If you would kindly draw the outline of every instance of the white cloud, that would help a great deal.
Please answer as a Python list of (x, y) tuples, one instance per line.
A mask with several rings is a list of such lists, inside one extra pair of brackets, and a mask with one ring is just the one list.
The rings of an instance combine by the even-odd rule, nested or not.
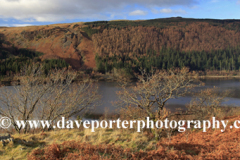
[(149, 12), (140, 10), (136, 10), (129, 13), (130, 16), (139, 16), (137, 15), (141, 16), (144, 16), (148, 14), (148, 13)]
[[(161, 9), (159, 12), (161, 13), (170, 14), (174, 13), (172, 14), (186, 14), (186, 11), (181, 9), (175, 10), (170, 9), (168, 8), (164, 8), (166, 9)], [(155, 11), (152, 12), (156, 14), (158, 13), (155, 9)]]
[(160, 12), (163, 13), (172, 13), (174, 11), (171, 9), (161, 9)]
[(184, 14), (188, 13), (184, 10), (180, 9), (179, 10), (175, 10), (174, 13)]
[(7, 0), (0, 0), (1, 3), (0, 8), (0, 17), (5, 18), (14, 18), (19, 20), (28, 21), (32, 20), (41, 22), (44, 21), (58, 21), (68, 19), (75, 19), (73, 18), (82, 19), (107, 19), (111, 17), (106, 15), (110, 14), (115, 15), (119, 13), (124, 13), (123, 18), (128, 12), (129, 14), (129, 9), (125, 8), (132, 8), (126, 6), (132, 6), (136, 5), (143, 6), (149, 9), (156, 7), (169, 7), (178, 5), (183, 6), (191, 6), (198, 3), (198, 0), (152, 0), (148, 1), (144, 0), (66, 0)]
[(15, 27), (19, 27), (32, 26), (32, 24), (12, 24), (11, 26)]
[(9, 27), (9, 25), (7, 24), (0, 24), (0, 27)]

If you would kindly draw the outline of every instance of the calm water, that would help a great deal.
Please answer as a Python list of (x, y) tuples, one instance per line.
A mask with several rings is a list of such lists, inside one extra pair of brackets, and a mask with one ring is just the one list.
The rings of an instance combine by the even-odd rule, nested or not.
[[(240, 79), (227, 79), (229, 80), (223, 79), (202, 79), (202, 83), (203, 81), (206, 85), (202, 87), (198, 87), (198, 89), (211, 88), (215, 86), (219, 88), (220, 88), (221, 93), (225, 91), (230, 90), (230, 94), (226, 99), (227, 101), (223, 103), (223, 105), (227, 105), (240, 106)], [(113, 82), (98, 82), (99, 88), (99, 92), (102, 96), (102, 101), (98, 102), (99, 106), (95, 109), (94, 113), (99, 114), (103, 113), (107, 108), (108, 112), (108, 113), (113, 112), (115, 112), (117, 108), (115, 104), (111, 103), (118, 100), (116, 93), (120, 88), (119, 88), (117, 83)], [(171, 109), (172, 109), (180, 107), (184, 107), (185, 105), (190, 103), (192, 96), (190, 95), (176, 99), (173, 99), (168, 101), (167, 106)]]
[[(230, 90), (230, 94), (226, 99), (227, 101), (223, 103), (223, 105), (227, 105), (240, 106), (240, 79), (227, 79), (229, 80), (223, 79), (202, 79), (201, 81), (205, 83), (205, 86), (201, 87), (199, 87), (194, 90), (198, 90), (206, 88), (211, 88), (215, 86), (219, 88), (221, 92), (226, 92), (224, 91)], [(112, 102), (115, 102), (119, 100), (117, 96), (116, 92), (120, 90), (117, 83), (115, 82), (98, 82), (97, 84), (99, 87), (98, 91), (102, 98), (101, 100), (97, 102), (98, 107), (93, 110), (92, 113), (97, 114), (101, 114), (105, 113), (105, 109), (106, 110), (110, 113), (116, 112), (117, 106)], [(183, 107), (187, 104), (189, 104), (192, 98), (191, 95), (187, 95), (187, 96), (176, 99), (172, 99), (168, 101), (166, 105), (171, 109), (182, 107)], [(12, 86), (8, 86), (5, 88), (12, 89), (14, 88)]]

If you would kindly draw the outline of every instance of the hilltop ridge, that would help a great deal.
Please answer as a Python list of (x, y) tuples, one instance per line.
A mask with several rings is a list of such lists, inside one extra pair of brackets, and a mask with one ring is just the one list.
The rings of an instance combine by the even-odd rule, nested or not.
[(138, 56), (147, 54), (149, 50), (155, 51), (157, 53), (164, 48), (169, 48), (180, 52), (197, 51), (204, 51), (209, 52), (215, 50), (215, 51), (238, 47), (240, 43), (240, 20), (197, 19), (177, 17), (172, 17), (170, 18), (153, 19), (149, 20), (133, 21), (118, 20), (120, 21), (103, 21), (71, 23), (67, 24), (58, 24), (39, 26), (17, 27), (0, 27), (0, 33), (5, 42), (2, 46), (7, 47), (12, 47), (23, 48), (43, 53), (40, 59), (63, 59), (75, 69), (94, 69), (99, 68), (99, 64), (96, 61), (96, 56), (105, 57), (109, 57), (118, 56), (122, 57), (126, 56), (131, 57), (134, 55)]

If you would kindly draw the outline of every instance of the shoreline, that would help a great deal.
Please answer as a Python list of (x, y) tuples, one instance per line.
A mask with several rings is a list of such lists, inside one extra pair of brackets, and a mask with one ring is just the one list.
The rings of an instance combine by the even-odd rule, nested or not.
[[(114, 82), (118, 81), (119, 77), (120, 76), (116, 76), (109, 74), (104, 74), (100, 75), (99, 74), (95, 75), (87, 75), (83, 77), (79, 77), (73, 81), (81, 81), (90, 80), (94, 82), (100, 82), (98, 81), (107, 82)], [(229, 79), (233, 78), (240, 79), (240, 75), (198, 75), (197, 77), (201, 79)], [(15, 79), (10, 79), (10, 77), (5, 77), (5, 79), (1, 80), (0, 79), (0, 84), (3, 85), (12, 85), (12, 83), (15, 83), (20, 81)], [(131, 82), (137, 81), (137, 78), (130, 77), (132, 78), (126, 78)]]
[(197, 76), (200, 78), (239, 78), (240, 80), (240, 75), (238, 76), (226, 76), (212, 75), (205, 75), (203, 76)]

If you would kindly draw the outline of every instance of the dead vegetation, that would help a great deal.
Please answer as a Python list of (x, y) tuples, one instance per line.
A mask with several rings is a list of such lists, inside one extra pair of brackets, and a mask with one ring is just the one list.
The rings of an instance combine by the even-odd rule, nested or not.
[[(188, 93), (195, 87), (201, 84), (197, 84), (197, 76), (190, 73), (188, 68), (181, 69), (173, 69), (166, 71), (156, 71), (156, 73), (147, 74), (144, 70), (138, 78), (139, 79), (136, 85), (128, 86), (130, 85), (121, 80), (122, 86), (122, 90), (117, 93), (121, 102), (123, 103), (122, 106), (127, 106), (126, 112), (128, 117), (132, 118), (132, 119), (136, 118), (135, 113), (141, 112), (142, 116), (137, 118), (143, 119), (147, 116), (155, 122), (158, 120), (162, 120), (166, 118), (169, 118), (174, 115), (169, 112), (165, 106), (168, 101), (172, 99), (185, 96)], [(151, 131), (155, 133), (155, 137), (158, 138), (160, 133), (155, 131)], [(136, 108), (132, 110), (128, 108), (129, 105), (130, 105)], [(136, 112), (137, 109), (140, 112)], [(128, 112), (132, 111), (132, 113)], [(133, 117), (129, 116), (133, 115)]]
[[(14, 127), (17, 132), (22, 133), (22, 129), (24, 133), (30, 132), (30, 126), (26, 122), (35, 118), (43, 120), (55, 121), (62, 117), (68, 118), (81, 113), (82, 114), (94, 107), (94, 102), (101, 97), (97, 94), (97, 86), (93, 86), (90, 82), (77, 82), (73, 83), (78, 73), (68, 70), (54, 70), (50, 72), (45, 76), (41, 65), (35, 65), (27, 67), (23, 68), (21, 72), (22, 75), (16, 77), (20, 83), (20, 85), (16, 84), (11, 88), (3, 87), (0, 88), (0, 102), (1, 106), (0, 111), (0, 115), (6, 117), (10, 118)], [(16, 120), (23, 120), (26, 124), (25, 128), (17, 126)], [(52, 129), (52, 123), (48, 130)]]
[[(218, 129), (214, 130), (210, 129), (205, 133), (200, 130), (187, 130), (186, 132), (171, 136), (171, 142), (167, 137), (157, 141), (148, 132), (140, 133), (132, 132), (128, 130), (123, 131), (98, 129), (94, 134), (89, 130), (63, 130), (39, 133), (35, 134), (28, 134), (14, 135), (15, 141), (13, 144), (8, 144), (0, 149), (1, 153), (1, 158), (6, 159), (11, 159), (12, 156), (16, 159), (42, 160), (43, 159), (61, 160), (66, 159), (143, 159), (145, 160), (162, 159), (225, 159), (240, 158), (239, 151), (239, 129), (228, 129), (223, 133)], [(240, 116), (228, 117), (231, 124), (235, 120), (239, 120)]]
[[(205, 133), (200, 129), (187, 129), (182, 133), (178, 133), (176, 129), (169, 129), (165, 128), (152, 130), (152, 129), (143, 128), (141, 132), (138, 132), (134, 129), (117, 129), (114, 125), (112, 129), (96, 129), (96, 132), (91, 132), (91, 129), (84, 129), (81, 126), (79, 129), (59, 130), (44, 131), (40, 130), (27, 130), (27, 134), (13, 134), (14, 141), (0, 148), (0, 152), (1, 158), (8, 159), (21, 159), (38, 160), (49, 159), (53, 160), (76, 159), (142, 159), (146, 160), (161, 159), (217, 159), (240, 158), (239, 150), (239, 129), (234, 129), (228, 128), (222, 133), (220, 129), (208, 129)], [(189, 73), (187, 68), (173, 70), (156, 72), (156, 74), (148, 75), (143, 74), (136, 86), (132, 86), (128, 88), (124, 85), (119, 94), (121, 99), (127, 107), (120, 108), (120, 118), (126, 120), (144, 120), (148, 115), (153, 121), (162, 120), (166, 118), (177, 120), (184, 119), (182, 120), (193, 119), (207, 120), (212, 116), (216, 116), (219, 120), (223, 119), (228, 120), (230, 124), (239, 119), (239, 108), (221, 108), (220, 105), (226, 95), (217, 94), (216, 88), (203, 90), (196, 94), (196, 98), (192, 102), (186, 112), (179, 111), (172, 113), (166, 109), (165, 104), (169, 99), (185, 95), (195, 86), (192, 82), (195, 77)], [(51, 118), (61, 115), (71, 116), (74, 111), (80, 111), (73, 106), (68, 106), (72, 100), (63, 103), (62, 98), (72, 94), (81, 100), (91, 95), (84, 92), (83, 96), (76, 94), (76, 92), (70, 88), (70, 93), (66, 90), (60, 88), (72, 83), (71, 76), (67, 74), (70, 81), (60, 72), (53, 72), (49, 82), (50, 86), (56, 84), (58, 89), (54, 92), (49, 92), (49, 95), (58, 97), (52, 100), (44, 98), (41, 104), (46, 104), (47, 107), (43, 108), (44, 112), (37, 112), (44, 119), (51, 113)], [(12, 104), (20, 104), (13, 99), (9, 100), (9, 110), (21, 111), (26, 114), (25, 120), (32, 117), (31, 108), (26, 108), (26, 106), (33, 107), (31, 102), (36, 102), (35, 98), (39, 93), (44, 94), (40, 89), (33, 93), (34, 87), (39, 88), (34, 84), (42, 82), (34, 76), (30, 77), (19, 81), (26, 85), (20, 93), (24, 97), (21, 99), (27, 99), (31, 100), (29, 104), (22, 103), (26, 101), (20, 101), (23, 105), (18, 108)], [(43, 91), (47, 90), (52, 87), (42, 87)], [(27, 98), (25, 92), (32, 96)], [(61, 113), (57, 108), (62, 106)], [(42, 84), (48, 85), (48, 81), (46, 81)], [(53, 83), (57, 76), (57, 83)], [(25, 108), (26, 113), (21, 110)], [(111, 117), (104, 116), (106, 119)], [(85, 91), (86, 88), (81, 88)], [(63, 93), (62, 97), (60, 93)]]

